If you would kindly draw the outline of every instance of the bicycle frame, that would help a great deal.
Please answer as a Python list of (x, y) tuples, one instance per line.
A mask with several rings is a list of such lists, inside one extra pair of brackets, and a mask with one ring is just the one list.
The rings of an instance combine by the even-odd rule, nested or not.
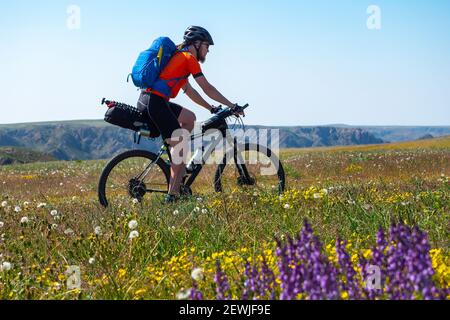
[[(201, 147), (203, 155), (201, 164), (197, 164), (192, 172), (186, 174), (183, 179), (183, 186), (190, 188), (202, 170), (204, 166), (208, 161), (212, 154), (212, 153), (223, 140), (219, 139), (214, 139), (216, 140), (208, 145), (205, 145), (203, 142)], [(237, 142), (235, 138), (226, 135), (226, 141), (228, 146), (232, 146), (235, 150), (234, 155), (234, 160), (237, 165), (239, 175), (247, 181), (251, 180), (250, 176), (245, 165), (243, 165), (243, 159), (239, 159), (236, 157), (241, 155), (237, 151)], [(134, 178), (140, 180), (145, 178), (151, 170), (152, 165), (158, 161), (166, 153), (168, 157), (168, 161), (164, 161), (170, 170), (172, 159), (170, 152), (170, 146), (165, 142), (161, 147), (157, 155), (157, 160), (149, 164), (140, 175)], [(147, 189), (146, 192), (161, 193), (165, 192), (158, 190)], [(223, 136), (226, 128), (221, 128), (220, 132)], [(194, 141), (196, 135), (192, 135), (189, 142)], [(207, 134), (204, 132), (201, 135), (202, 138)], [(205, 153), (205, 147), (209, 147), (208, 148)], [(228, 151), (225, 149), (224, 154)]]

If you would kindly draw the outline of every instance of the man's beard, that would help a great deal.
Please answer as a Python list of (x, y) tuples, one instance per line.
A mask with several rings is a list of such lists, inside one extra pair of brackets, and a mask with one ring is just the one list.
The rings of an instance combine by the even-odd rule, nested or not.
[(206, 60), (206, 57), (204, 56), (200, 56), (202, 57), (199, 57), (198, 61), (203, 64)]

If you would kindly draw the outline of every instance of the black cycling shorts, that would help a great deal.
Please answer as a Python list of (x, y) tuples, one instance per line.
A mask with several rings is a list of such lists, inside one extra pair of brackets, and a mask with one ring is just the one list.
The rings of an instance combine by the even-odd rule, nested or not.
[(183, 108), (179, 104), (172, 103), (159, 96), (152, 93), (144, 92), (142, 91), (138, 101), (137, 108), (143, 113), (144, 117), (148, 117), (148, 122), (153, 121), (160, 132), (163, 139), (165, 140), (171, 138), (174, 131), (181, 128), (180, 124), (178, 120), (179, 117)]

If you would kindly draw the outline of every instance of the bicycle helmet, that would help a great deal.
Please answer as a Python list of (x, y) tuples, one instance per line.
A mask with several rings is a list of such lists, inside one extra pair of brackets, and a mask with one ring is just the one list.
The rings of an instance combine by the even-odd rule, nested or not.
[(187, 43), (193, 43), (193, 42), (198, 40), (207, 42), (211, 45), (214, 45), (214, 42), (209, 32), (205, 29), (201, 27), (197, 26), (191, 26), (186, 29), (186, 30), (184, 34), (184, 41)]

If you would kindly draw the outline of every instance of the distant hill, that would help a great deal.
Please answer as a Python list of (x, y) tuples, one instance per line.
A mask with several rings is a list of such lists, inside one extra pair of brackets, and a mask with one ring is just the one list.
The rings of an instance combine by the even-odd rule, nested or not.
[[(122, 151), (138, 147), (133, 143), (133, 132), (110, 125), (100, 120), (84, 120), (82, 121), (73, 121), (0, 125), (0, 146), (10, 146), (30, 148), (49, 154), (60, 160), (75, 160), (106, 159)], [(245, 128), (276, 128), (280, 130), (280, 148), (287, 148), (318, 147), (325, 146), (352, 145), (384, 143), (383, 139), (378, 138), (364, 129), (344, 127), (340, 128), (324, 126), (320, 127), (272, 127), (249, 126)], [(153, 140), (143, 139), (139, 147), (154, 151), (159, 149), (161, 143), (160, 139)]]
[(450, 126), (361, 126), (360, 128), (387, 142), (395, 142), (410, 141), (417, 140), (423, 137), (440, 137), (450, 135)]
[(40, 152), (24, 148), (12, 147), (0, 147), (0, 165), (20, 164), (36, 162), (54, 161), (58, 159), (45, 153)]

